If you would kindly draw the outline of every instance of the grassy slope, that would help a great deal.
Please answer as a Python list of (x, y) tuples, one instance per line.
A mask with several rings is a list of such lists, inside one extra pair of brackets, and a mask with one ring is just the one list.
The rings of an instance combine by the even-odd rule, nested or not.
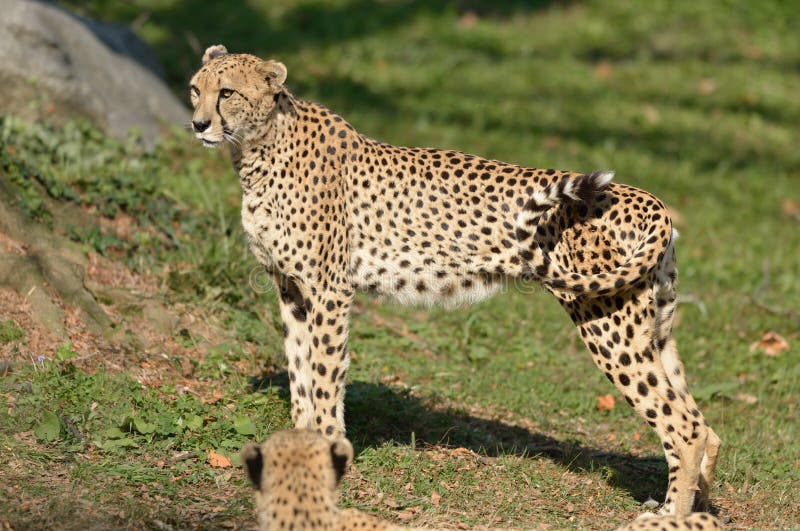
[[(614, 168), (620, 181), (644, 187), (665, 200), (679, 215), (682, 304), (676, 333), (692, 386), (707, 417), (725, 442), (714, 499), (733, 527), (786, 527), (800, 519), (793, 493), (800, 491), (797, 394), (800, 374), (797, 352), (800, 329), (797, 316), (765, 309), (797, 311), (800, 294), (800, 227), (781, 208), (786, 200), (800, 201), (800, 155), (798, 151), (800, 42), (795, 38), (800, 16), (789, 3), (715, 2), (505, 2), (498, 4), (465, 0), (454, 7), (444, 2), (253, 2), (237, 7), (214, 7), (198, 12), (191, 1), (91, 2), (87, 13), (129, 22), (144, 7), (151, 15), (140, 30), (161, 56), (173, 85), (181, 87), (198, 61), (190, 43), (226, 43), (230, 49), (278, 58), (289, 66), (289, 83), (299, 95), (324, 102), (371, 136), (395, 143), (455, 148), (528, 165), (586, 170)], [(633, 517), (647, 496), (662, 497), (666, 476), (655, 437), (623, 404), (608, 413), (595, 410), (595, 397), (613, 391), (578, 343), (565, 315), (554, 301), (535, 290), (532, 295), (513, 293), (458, 312), (411, 310), (364, 300), (354, 316), (347, 420), (359, 453), (356, 469), (346, 482), (344, 503), (417, 524), (457, 521), (507, 526), (544, 522), (552, 525), (597, 528)], [(177, 249), (161, 252), (139, 269), (162, 268), (164, 261), (184, 264), (173, 299), (204, 300), (228, 315), (237, 338), (258, 344), (266, 357), (278, 358), (276, 335), (259, 332), (258, 313), (275, 318), (274, 296), (254, 293), (245, 286), (253, 261), (243, 253), (236, 203), (237, 181), (220, 154), (181, 148), (158, 180), (171, 196), (209, 222)], [(164, 500), (133, 504), (115, 523), (125, 525), (165, 518), (182, 527), (200, 524), (189, 493), (228, 488), (201, 462), (189, 463), (180, 490), (170, 480), (176, 470), (140, 465), (178, 449), (222, 448), (214, 436), (130, 434), (139, 446), (125, 455), (88, 449), (67, 438), (46, 448), (10, 437), (6, 445), (23, 462), (43, 463), (67, 455), (73, 467), (67, 474), (88, 500), (124, 501), (124, 493), (93, 491), (86, 477), (117, 475), (130, 490), (145, 485)], [(286, 420), (284, 402), (247, 390), (241, 382), (253, 374), (219, 373), (228, 401), (242, 406), (259, 426), (257, 436)], [(85, 400), (62, 395), (61, 369), (17, 375), (42, 385), (29, 407), (64, 407), (66, 412), (83, 411)], [(793, 347), (773, 359), (748, 347), (769, 329), (784, 335)], [(213, 522), (247, 521), (245, 488), (213, 514)], [(77, 415), (80, 429), (94, 435), (117, 414), (111, 392), (99, 392), (103, 425)], [(488, 460), (438, 447), (445, 442), (479, 451)], [(185, 406), (199, 415), (219, 415), (199, 404)], [(249, 437), (228, 428), (231, 446)], [(8, 426), (30, 429), (15, 416)], [(12, 521), (30, 521), (23, 510)], [(167, 401), (172, 416), (180, 407)], [(69, 174), (55, 165), (54, 175)]]

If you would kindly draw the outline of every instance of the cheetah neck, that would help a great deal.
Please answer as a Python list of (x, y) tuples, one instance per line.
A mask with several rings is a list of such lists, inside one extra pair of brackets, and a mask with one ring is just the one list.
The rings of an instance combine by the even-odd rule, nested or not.
[[(291, 134), (298, 119), (296, 104), (297, 100), (288, 90), (284, 90), (275, 96), (275, 105), (263, 119), (257, 121), (249, 126), (246, 136), (247, 140), (238, 145), (231, 143), (230, 148), (231, 156), (234, 167), (241, 177), (243, 171), (254, 166), (258, 160), (263, 161), (269, 156), (280, 154), (290, 155), (288, 149), (292, 144)], [(243, 185), (247, 184), (243, 180)]]

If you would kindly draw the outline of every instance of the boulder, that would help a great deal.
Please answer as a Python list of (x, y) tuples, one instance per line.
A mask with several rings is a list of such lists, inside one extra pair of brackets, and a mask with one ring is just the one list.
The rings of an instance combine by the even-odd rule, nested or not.
[(12, 113), (30, 120), (46, 119), (55, 123), (81, 116), (87, 117), (114, 137), (126, 137), (132, 128), (139, 131), (145, 144), (152, 145), (168, 125), (183, 125), (189, 121), (189, 109), (179, 101), (159, 77), (158, 63), (143, 42), (129, 29), (122, 26), (87, 20), (51, 3), (31, 0), (0, 0), (0, 113)]

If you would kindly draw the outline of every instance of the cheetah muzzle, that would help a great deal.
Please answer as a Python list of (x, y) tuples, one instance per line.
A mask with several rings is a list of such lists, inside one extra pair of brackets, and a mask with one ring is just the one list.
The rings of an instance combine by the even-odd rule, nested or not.
[(190, 81), (194, 132), (209, 147), (227, 143), (243, 189), (242, 222), (253, 254), (273, 278), (278, 292), (289, 368), (292, 418), (295, 427), (311, 427), (334, 441), (344, 435), (345, 378), (349, 363), (347, 345), (349, 312), (357, 289), (392, 296), (402, 303), (458, 305), (482, 300), (518, 278), (535, 280), (555, 295), (572, 319), (597, 366), (660, 437), (669, 469), (669, 485), (662, 513), (684, 515), (706, 502), (721, 441), (706, 423), (688, 389), (672, 331), (676, 300), (675, 236), (667, 210), (659, 200), (642, 190), (611, 182), (611, 172), (578, 173), (523, 167), (453, 151), (400, 147), (380, 143), (357, 132), (344, 119), (320, 105), (294, 97), (285, 86), (286, 66), (245, 54), (230, 54), (219, 44), (206, 50), (202, 66)]

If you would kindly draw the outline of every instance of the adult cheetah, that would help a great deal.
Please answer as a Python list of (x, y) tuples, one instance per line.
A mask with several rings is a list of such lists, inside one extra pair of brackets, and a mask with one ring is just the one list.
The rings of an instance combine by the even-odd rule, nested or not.
[[(341, 509), (337, 506), (339, 481), (353, 460), (353, 447), (345, 437), (330, 442), (316, 431), (295, 429), (276, 432), (265, 442), (259, 445), (251, 443), (242, 449), (242, 461), (255, 490), (256, 510), (260, 531), (297, 529), (316, 530), (339, 530), (392, 531), (408, 529), (355, 509)], [(616, 531), (659, 531), (687, 529), (698, 531), (709, 531), (721, 529), (716, 519), (707, 513), (695, 513), (686, 517), (668, 516), (641, 518)], [(530, 529), (539, 527), (531, 524)]]
[(209, 148), (228, 142), (243, 191), (242, 220), (253, 254), (274, 279), (279, 295), (289, 369), (293, 426), (314, 428), (334, 440), (344, 435), (344, 385), (349, 362), (347, 346), (349, 312), (357, 289), (391, 295), (403, 303), (455, 305), (480, 300), (499, 290), (510, 279), (536, 279), (559, 300), (578, 328), (596, 364), (661, 438), (669, 469), (669, 483), (663, 513), (686, 515), (695, 502), (705, 502), (713, 476), (720, 440), (708, 426), (689, 391), (671, 330), (676, 300), (675, 236), (665, 205), (647, 192), (613, 182), (610, 171), (584, 174), (548, 169), (532, 169), (453, 151), (389, 146), (358, 133), (344, 119), (320, 105), (294, 97), (285, 86), (287, 71), (283, 64), (246, 54), (229, 54), (221, 44), (206, 49), (202, 66), (190, 82), (194, 133)]

